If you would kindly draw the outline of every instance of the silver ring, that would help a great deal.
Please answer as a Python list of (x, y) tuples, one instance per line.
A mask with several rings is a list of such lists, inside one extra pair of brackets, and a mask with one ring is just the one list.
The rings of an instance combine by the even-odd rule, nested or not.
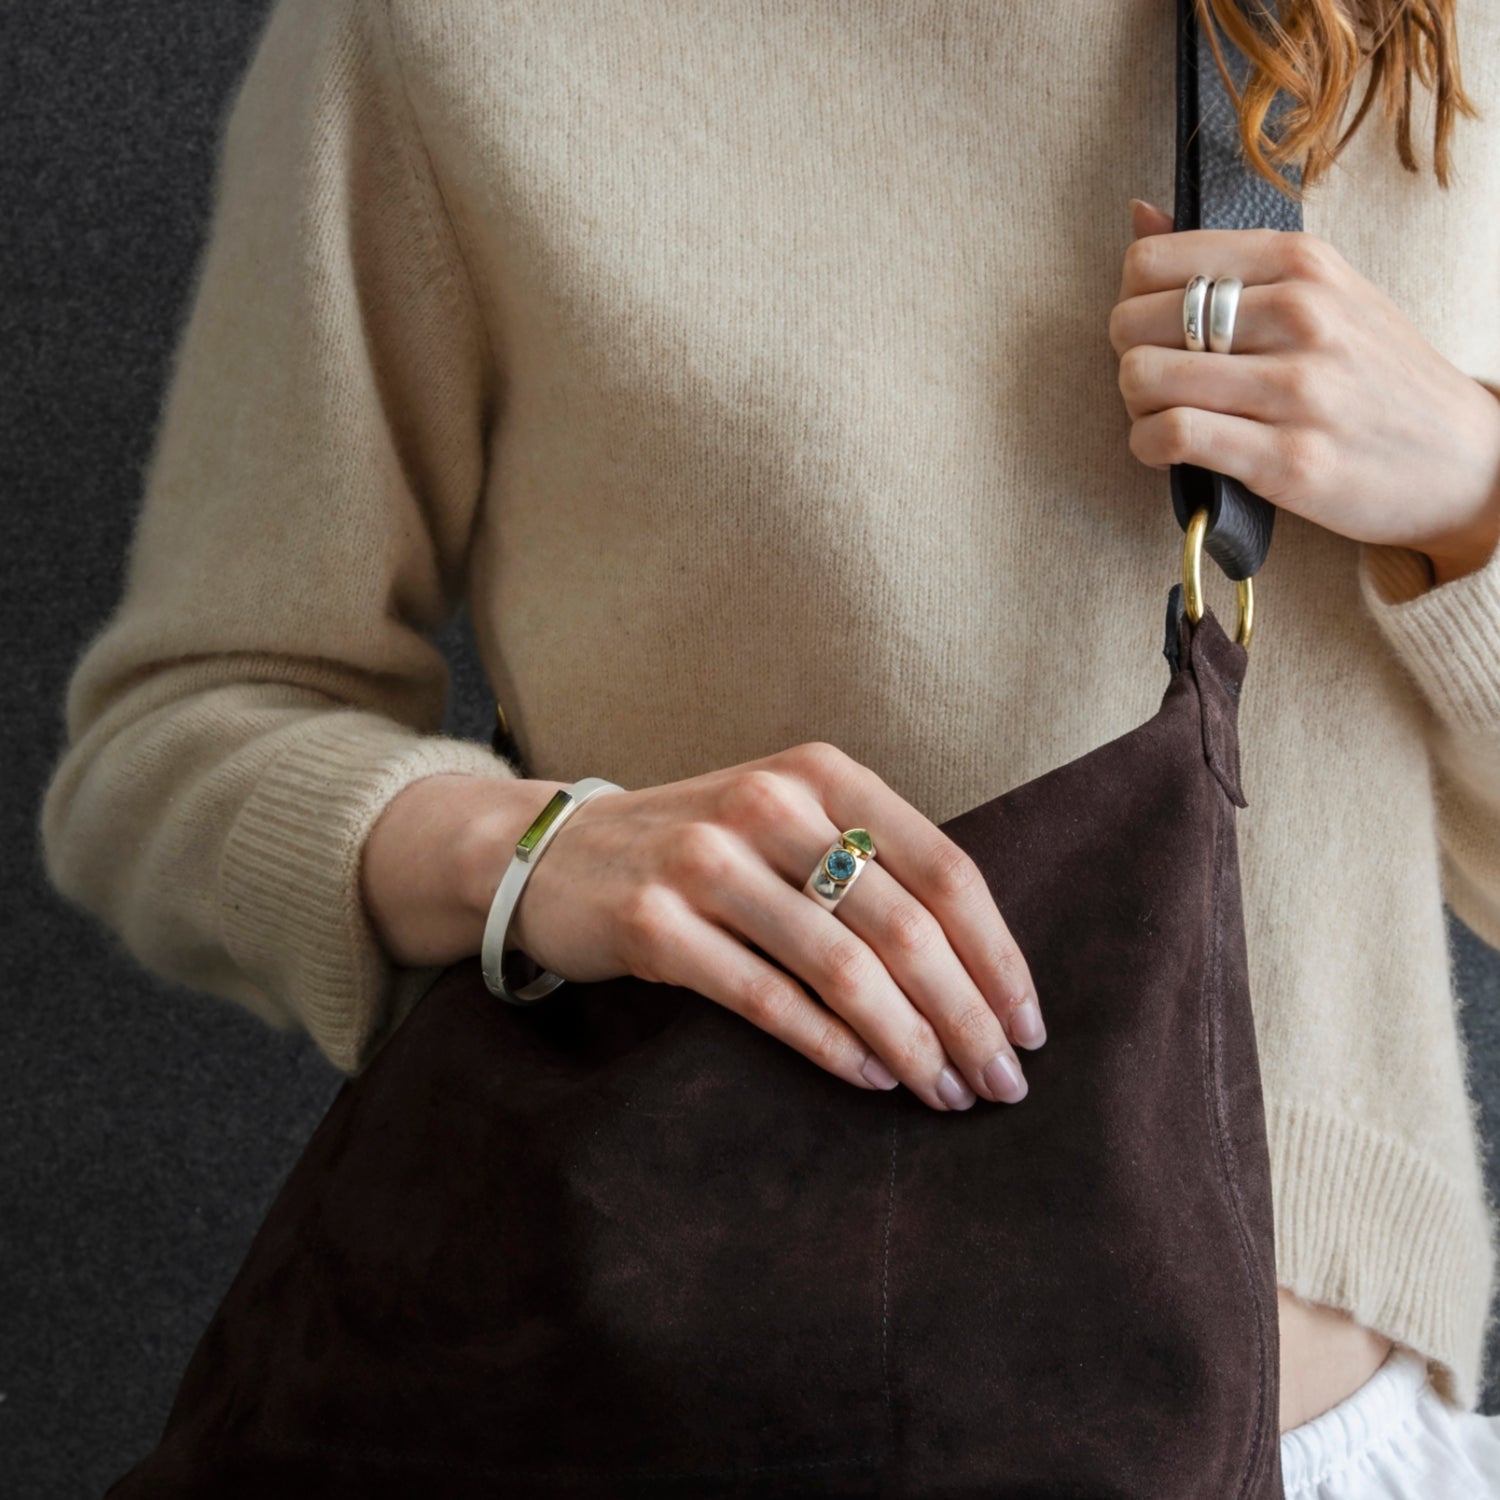
[(1214, 279), (1212, 286), (1208, 322), (1207, 342), (1210, 352), (1230, 353), (1237, 312), (1243, 285), (1240, 279), (1232, 276)]
[(802, 888), (803, 892), (815, 899), (828, 910), (834, 909), (875, 855), (875, 849), (868, 830), (856, 828), (846, 830), (826, 849)]
[(1188, 283), (1184, 295), (1182, 315), (1183, 328), (1186, 348), (1191, 351), (1201, 352), (1206, 349), (1204, 333), (1206, 303), (1212, 282), (1207, 275), (1195, 274)]

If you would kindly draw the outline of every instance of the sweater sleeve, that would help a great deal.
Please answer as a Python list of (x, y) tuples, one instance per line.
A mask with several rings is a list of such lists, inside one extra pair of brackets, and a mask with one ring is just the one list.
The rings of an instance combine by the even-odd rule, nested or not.
[(364, 838), (386, 804), (407, 785), (433, 773), (520, 774), (486, 745), (441, 734), (449, 672), (433, 638), (458, 603), (481, 485), (496, 376), (484, 324), (406, 96), (384, 0), (276, 0), (223, 122), (209, 222), (159, 416), (117, 606), (78, 657), (66, 692), (64, 743), (43, 795), (38, 828), (45, 870), (57, 891), (111, 928), (131, 955), (158, 975), (243, 1005), (274, 1027), (305, 1029), (336, 1068), (357, 1073), (437, 971), (400, 969), (383, 950), (361, 904), (358, 866)]
[[(1456, 915), (1482, 940), (1500, 949), (1500, 549), (1475, 571), (1437, 586), (1426, 555), (1405, 547), (1360, 544), (1358, 572), (1361, 595), (1382, 633), (1430, 709), (1428, 738), (1444, 870), (1444, 896)], [(1482, 378), (1479, 382), (1500, 400), (1500, 384)]]

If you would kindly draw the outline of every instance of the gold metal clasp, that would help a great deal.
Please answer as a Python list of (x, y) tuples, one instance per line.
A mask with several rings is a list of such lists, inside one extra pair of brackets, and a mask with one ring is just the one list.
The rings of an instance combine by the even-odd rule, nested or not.
[[(1204, 506), (1194, 513), (1185, 531), (1182, 564), (1182, 581), (1185, 609), (1189, 619), (1195, 624), (1203, 617), (1204, 605), (1201, 578), (1201, 563), (1204, 537), (1208, 522), (1208, 509)], [(1237, 582), (1238, 615), (1234, 639), (1245, 649), (1249, 649), (1254, 623), (1252, 580), (1248, 577)]]

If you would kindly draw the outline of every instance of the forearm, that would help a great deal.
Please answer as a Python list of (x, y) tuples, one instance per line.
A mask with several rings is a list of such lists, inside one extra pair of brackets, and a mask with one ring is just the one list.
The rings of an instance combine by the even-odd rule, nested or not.
[(393, 798), (372, 827), (362, 851), (360, 887), (366, 913), (394, 962), (413, 967), (452, 963), (478, 953), (491, 901), (518, 839), (563, 782), (533, 779), (498, 779), (462, 774), (437, 774), (411, 783)]

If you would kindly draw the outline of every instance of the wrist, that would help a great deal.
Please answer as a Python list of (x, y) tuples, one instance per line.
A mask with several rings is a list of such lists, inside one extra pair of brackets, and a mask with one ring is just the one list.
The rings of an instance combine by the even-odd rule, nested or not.
[(1480, 570), (1493, 558), (1500, 543), (1500, 389), (1475, 379), (1474, 386), (1488, 397), (1480, 406), (1491, 441), (1483, 447), (1488, 456), (1483, 467), (1487, 488), (1481, 499), (1470, 507), (1463, 523), (1452, 532), (1425, 542), (1418, 547), (1431, 562), (1435, 586)]
[(1435, 587), (1477, 571), (1491, 561), (1500, 545), (1500, 482), (1488, 508), (1472, 531), (1424, 545), (1422, 549), (1431, 565)]
[[(479, 952), (485, 924), (497, 890), (520, 838), (557, 791), (571, 784), (565, 781), (519, 778), (487, 783), (485, 795), (474, 808), (455, 851), (454, 867), (467, 924), (473, 933), (473, 952)], [(506, 946), (516, 946), (515, 920)]]

